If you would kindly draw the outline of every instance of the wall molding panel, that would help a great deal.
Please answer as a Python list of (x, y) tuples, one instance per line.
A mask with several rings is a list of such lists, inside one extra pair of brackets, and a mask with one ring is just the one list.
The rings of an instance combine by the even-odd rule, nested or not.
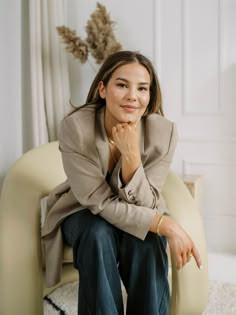
[[(193, 115), (223, 115), (221, 103), (222, 77), (221, 79), (222, 67), (222, 37), (223, 35), (221, 13), (220, 9), (221, 5), (220, 0), (202, 0), (189, 2), (188, 0), (181, 0), (182, 28), (182, 102), (182, 112), (184, 116)], [(201, 80), (204, 76), (205, 80)]]

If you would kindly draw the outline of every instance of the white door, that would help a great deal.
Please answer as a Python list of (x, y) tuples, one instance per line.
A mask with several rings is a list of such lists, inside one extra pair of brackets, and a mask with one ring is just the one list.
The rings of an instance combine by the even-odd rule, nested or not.
[(203, 174), (203, 215), (206, 231), (208, 246), (210, 251), (225, 252), (236, 252), (236, 192), (235, 188), (236, 166), (236, 108), (236, 0), (159, 0), (156, 9), (156, 18), (158, 22), (156, 58), (156, 63), (159, 68), (160, 76), (164, 97), (164, 104), (166, 115), (177, 123), (179, 134), (179, 142), (173, 164), (173, 168), (180, 174)]

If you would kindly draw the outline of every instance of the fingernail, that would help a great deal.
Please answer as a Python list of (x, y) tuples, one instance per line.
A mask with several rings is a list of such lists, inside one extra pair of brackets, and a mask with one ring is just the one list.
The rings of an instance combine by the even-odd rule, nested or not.
[(199, 269), (202, 270), (203, 268), (202, 264), (201, 266), (200, 264)]

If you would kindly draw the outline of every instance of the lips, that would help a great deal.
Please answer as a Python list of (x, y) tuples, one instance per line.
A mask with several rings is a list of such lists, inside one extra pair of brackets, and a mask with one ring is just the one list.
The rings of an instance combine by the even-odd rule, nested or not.
[(125, 108), (123, 109), (128, 110), (133, 111), (138, 109), (138, 107), (131, 105), (124, 105), (120, 107)]

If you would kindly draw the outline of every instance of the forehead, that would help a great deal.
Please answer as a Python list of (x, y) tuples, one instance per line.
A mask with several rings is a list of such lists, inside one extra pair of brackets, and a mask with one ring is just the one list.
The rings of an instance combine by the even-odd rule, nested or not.
[(115, 79), (120, 78), (125, 79), (129, 81), (147, 82), (150, 83), (150, 76), (148, 70), (142, 65), (138, 63), (129, 63), (131, 64), (126, 64), (118, 67), (113, 73), (111, 77), (111, 79)]

